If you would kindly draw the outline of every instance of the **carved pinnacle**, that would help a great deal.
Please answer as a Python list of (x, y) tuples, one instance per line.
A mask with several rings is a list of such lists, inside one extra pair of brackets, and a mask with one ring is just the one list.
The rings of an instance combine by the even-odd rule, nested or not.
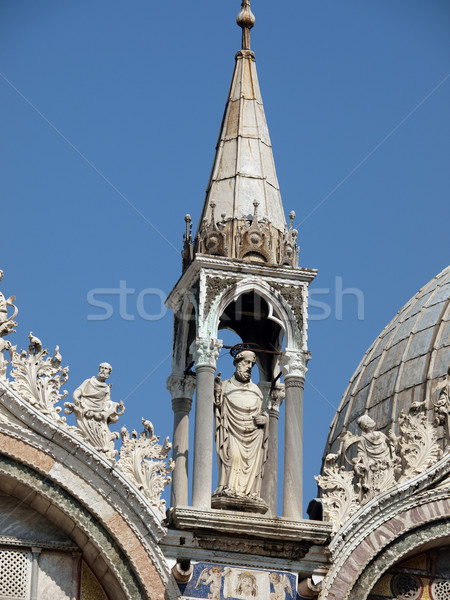
[(241, 9), (238, 15), (237, 19), (237, 23), (242, 29), (242, 50), (250, 50), (250, 32), (251, 28), (255, 25), (255, 17), (252, 12), (250, 6), (250, 0), (242, 0)]

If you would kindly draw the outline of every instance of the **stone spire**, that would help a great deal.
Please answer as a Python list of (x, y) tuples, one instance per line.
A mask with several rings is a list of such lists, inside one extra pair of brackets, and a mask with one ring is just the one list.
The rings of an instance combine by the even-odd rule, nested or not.
[[(259, 87), (254, 54), (250, 49), (250, 29), (254, 26), (255, 18), (250, 8), (250, 0), (244, 0), (236, 22), (242, 29), (242, 48), (236, 55), (236, 62), (229, 94), (226, 105), (212, 170), (194, 245), (194, 253), (216, 255), (267, 263), (296, 266), (296, 230), (288, 232), (276, 173), (271, 144)], [(287, 240), (291, 246), (294, 238), (294, 243), (287, 262), (284, 253)], [(185, 247), (186, 259), (190, 254)]]
[[(261, 511), (269, 509), (275, 514), (277, 505), (278, 425), (276, 412), (255, 422), (269, 430), (269, 448), (264, 435), (258, 448), (257, 477), (245, 480), (245, 494), (225, 467), (212, 500), (213, 431), (212, 422), (214, 406), (217, 418), (216, 449), (222, 466), (226, 463), (220, 440), (230, 434), (221, 426), (219, 406), (223, 406), (227, 379), (222, 389), (216, 376), (217, 362), (223, 346), (219, 331), (226, 328), (232, 331), (242, 340), (239, 348), (250, 348), (255, 360), (245, 359), (259, 370), (259, 392), (254, 395), (266, 404), (282, 373), (285, 386), (285, 430), (284, 441), (283, 514), (287, 519), (302, 519), (302, 416), (303, 388), (309, 355), (307, 347), (308, 287), (317, 271), (298, 267), (297, 230), (293, 227), (295, 213), (291, 211), (287, 227), (277, 179), (270, 140), (257, 78), (254, 55), (250, 48), (250, 31), (255, 22), (248, 0), (241, 0), (242, 6), (236, 22), (242, 29), (242, 47), (236, 55), (236, 63), (199, 226), (194, 237), (190, 215), (186, 215), (183, 253), (183, 273), (165, 303), (174, 311), (174, 335), (172, 372), (168, 380), (174, 414), (173, 442), (175, 466), (173, 473), (171, 503), (174, 513), (182, 514), (189, 501), (189, 488), (192, 481), (192, 510), (204, 511), (219, 507), (224, 509)], [(190, 478), (188, 466), (190, 413), (194, 385), (196, 389), (193, 474)], [(266, 470), (260, 468), (267, 451), (271, 459)], [(232, 490), (244, 494), (245, 503), (235, 499)], [(255, 505), (255, 497), (261, 493), (259, 500)]]

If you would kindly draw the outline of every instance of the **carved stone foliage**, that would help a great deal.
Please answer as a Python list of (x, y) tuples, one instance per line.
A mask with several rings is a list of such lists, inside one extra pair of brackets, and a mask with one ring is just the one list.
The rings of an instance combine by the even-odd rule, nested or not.
[(232, 277), (208, 276), (206, 280), (206, 296), (205, 300), (204, 313), (206, 317), (209, 313), (212, 305), (215, 299), (219, 296), (229, 287), (233, 285), (239, 281), (238, 278)]
[(423, 472), (439, 460), (442, 454), (440, 447), (436, 441), (436, 431), (434, 426), (427, 419), (425, 413), (420, 413), (414, 416), (401, 414), (399, 421), (400, 431), (400, 435), (398, 441), (398, 445), (403, 464), (403, 472), (400, 478), (401, 483)]
[(297, 378), (304, 379), (307, 371), (307, 365), (310, 359), (311, 355), (309, 351), (291, 350), (286, 349), (283, 353), (281, 359), (281, 365), (283, 374), (285, 378)]
[[(422, 473), (438, 461), (442, 453), (437, 441), (436, 428), (428, 421), (425, 412), (417, 412), (418, 405), (414, 405), (408, 415), (401, 414), (399, 418), (399, 437), (395, 436), (391, 430), (388, 436), (377, 430), (375, 422), (367, 415), (360, 417), (357, 422), (361, 430), (361, 435), (356, 435), (346, 432), (340, 438), (342, 443), (340, 453), (327, 456), (323, 470), (323, 474), (316, 477), (319, 487), (323, 490), (322, 497), (325, 519), (332, 522), (336, 532), (354, 513), (358, 508), (385, 491)], [(348, 455), (352, 447), (356, 448), (351, 459)], [(350, 466), (350, 470), (346, 470), (345, 463)]]
[(197, 338), (192, 345), (192, 352), (197, 368), (203, 366), (207, 366), (215, 368), (219, 354), (223, 344), (221, 340), (206, 338)]
[(285, 286), (274, 282), (269, 283), (273, 289), (278, 291), (285, 300), (291, 309), (296, 321), (297, 325), (301, 329), (303, 325), (303, 289), (300, 287), (289, 286)]
[[(14, 320), (18, 313), (17, 307), (13, 304), (15, 300), (15, 296), (11, 296), (7, 300), (0, 290), (0, 378), (6, 378), (7, 366), (10, 362), (4, 358), (4, 350), (9, 351), (11, 348), (11, 343), (3, 338), (14, 332), (18, 322)], [(3, 278), (3, 271), (0, 269), (0, 283)], [(8, 307), (12, 307), (12, 314), (8, 315)]]
[[(8, 335), (14, 331), (14, 327), (18, 325), (14, 320), (18, 313), (18, 309), (13, 303), (15, 300), (15, 296), (11, 296), (7, 300), (1, 291), (0, 293), (0, 337), (4, 337)], [(3, 272), (4, 271), (0, 270), (0, 283), (3, 279)], [(8, 315), (8, 307), (11, 307), (13, 310), (12, 314)]]
[(170, 473), (174, 470), (175, 462), (171, 459), (167, 460), (168, 454), (172, 446), (167, 437), (163, 444), (158, 444), (159, 436), (155, 436), (153, 426), (150, 421), (142, 419), (144, 430), (139, 436), (134, 429), (130, 435), (126, 428), (122, 426), (121, 433), (122, 445), (117, 465), (137, 486), (146, 496), (152, 505), (164, 518), (165, 514), (165, 501), (161, 499), (161, 494), (165, 486), (169, 485), (171, 481)]
[(68, 367), (61, 368), (61, 355), (57, 346), (52, 357), (49, 356), (48, 350), (43, 349), (41, 341), (30, 332), (29, 336), (30, 342), (28, 351), (22, 351), (20, 355), (16, 352), (16, 346), (11, 347), (9, 351), (11, 359), (11, 377), (13, 381), (10, 386), (23, 398), (56, 423), (65, 425), (65, 418), (60, 416), (61, 408), (55, 405), (67, 396), (67, 390), (61, 393), (60, 388), (68, 381)]
[(326, 457), (323, 471), (323, 475), (316, 476), (315, 478), (320, 488), (326, 492), (322, 496), (322, 502), (324, 511), (325, 519), (333, 524), (333, 532), (337, 531), (341, 525), (353, 515), (359, 508), (358, 498), (353, 483), (354, 474), (346, 470), (344, 466), (338, 466), (337, 461), (338, 455), (334, 454), (330, 454)]

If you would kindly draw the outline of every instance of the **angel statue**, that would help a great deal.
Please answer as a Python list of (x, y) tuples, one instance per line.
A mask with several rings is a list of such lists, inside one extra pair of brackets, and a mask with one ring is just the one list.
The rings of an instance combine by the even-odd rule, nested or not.
[[(365, 503), (383, 491), (395, 485), (400, 469), (400, 459), (396, 454), (393, 434), (390, 438), (381, 431), (376, 431), (376, 422), (366, 414), (358, 418), (357, 423), (363, 433), (358, 436), (347, 432), (340, 437), (344, 443), (343, 454), (352, 467), (359, 480), (357, 486), (360, 493), (360, 502)], [(356, 442), (357, 448), (357, 457), (349, 460), (347, 453), (348, 448)]]

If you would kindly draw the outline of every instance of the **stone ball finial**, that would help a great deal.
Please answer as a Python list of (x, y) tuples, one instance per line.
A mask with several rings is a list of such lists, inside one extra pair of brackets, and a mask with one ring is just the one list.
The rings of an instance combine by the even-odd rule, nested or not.
[(250, 0), (242, 0), (241, 9), (238, 15), (237, 19), (237, 23), (242, 29), (242, 50), (250, 50), (250, 32), (251, 28), (255, 25), (255, 17), (252, 12), (250, 6)]
[(242, 28), (251, 29), (255, 24), (255, 17), (251, 10), (250, 5), (250, 0), (242, 0), (241, 10), (238, 15), (237, 20), (237, 24)]

